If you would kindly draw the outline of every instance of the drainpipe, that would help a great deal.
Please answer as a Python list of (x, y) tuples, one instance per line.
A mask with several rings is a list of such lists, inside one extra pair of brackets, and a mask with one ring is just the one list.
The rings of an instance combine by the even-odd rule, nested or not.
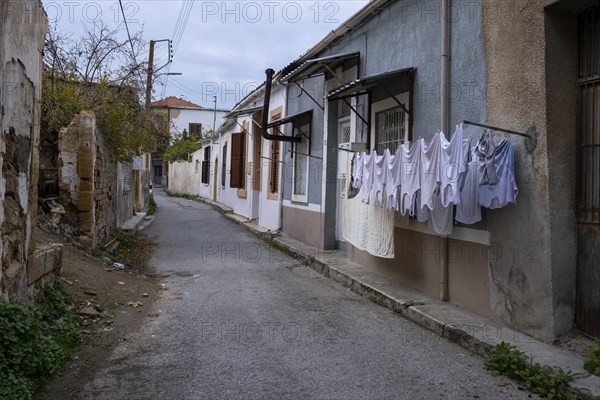
[[(450, 0), (441, 0), (442, 14), (441, 28), (442, 30), (441, 53), (441, 80), (440, 84), (441, 106), (441, 114), (440, 129), (444, 132), (448, 132), (449, 98), (448, 99), (449, 81), (449, 14)], [(448, 237), (441, 237), (440, 242), (440, 301), (449, 301), (449, 290), (448, 277), (449, 273), (448, 256)]]
[(262, 137), (267, 140), (271, 140), (295, 143), (301, 139), (294, 137), (290, 136), (276, 135), (269, 134), (268, 130), (269, 128), (269, 113), (271, 92), (273, 76), (275, 72), (273, 69), (268, 69), (264, 72), (266, 73), (265, 89), (263, 111), (262, 117), (261, 132)]

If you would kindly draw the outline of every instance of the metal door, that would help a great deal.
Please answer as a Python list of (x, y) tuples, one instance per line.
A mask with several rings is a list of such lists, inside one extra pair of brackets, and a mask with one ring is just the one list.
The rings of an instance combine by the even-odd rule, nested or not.
[(578, 328), (591, 335), (600, 336), (600, 7), (595, 7), (578, 14), (579, 42), (579, 74), (578, 78), (579, 94), (579, 102), (577, 154), (578, 163), (577, 180), (577, 216), (578, 220), (577, 255), (577, 308), (576, 323)]

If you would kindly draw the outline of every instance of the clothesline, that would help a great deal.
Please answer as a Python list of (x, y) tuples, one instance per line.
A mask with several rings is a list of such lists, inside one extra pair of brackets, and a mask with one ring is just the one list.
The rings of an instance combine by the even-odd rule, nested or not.
[[(492, 208), (501, 208), (516, 201), (518, 190), (514, 176), (514, 151), (512, 139), (506, 139), (496, 144), (491, 134), (483, 132), (475, 147), (471, 147), (471, 138), (464, 138), (463, 124), (459, 124), (450, 142), (443, 133), (437, 133), (428, 144), (424, 139), (400, 145), (393, 156), (387, 149), (381, 156), (375, 151), (370, 154), (364, 152), (355, 154), (353, 159), (351, 187), (360, 190), (362, 203), (381, 208), (388, 212), (396, 211), (415, 218), (420, 222), (426, 222), (433, 231), (442, 236), (451, 235), (454, 220), (468, 225), (481, 221), (481, 207)], [(359, 221), (346, 221), (346, 223), (371, 224), (369, 220)], [(456, 205), (456, 217), (454, 211)]]

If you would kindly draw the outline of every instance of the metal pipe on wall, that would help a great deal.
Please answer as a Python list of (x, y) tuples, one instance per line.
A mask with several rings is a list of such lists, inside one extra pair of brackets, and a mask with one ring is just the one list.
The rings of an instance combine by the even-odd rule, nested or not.
[[(450, 6), (450, 0), (441, 0), (441, 28), (442, 32), (441, 45), (441, 69), (440, 92), (441, 103), (440, 130), (447, 133), (448, 132), (449, 110), (449, 46), (449, 40), (450, 32), (449, 28)], [(449, 301), (449, 288), (448, 277), (449, 273), (448, 254), (448, 245), (449, 239), (443, 236), (440, 240), (440, 301)]]

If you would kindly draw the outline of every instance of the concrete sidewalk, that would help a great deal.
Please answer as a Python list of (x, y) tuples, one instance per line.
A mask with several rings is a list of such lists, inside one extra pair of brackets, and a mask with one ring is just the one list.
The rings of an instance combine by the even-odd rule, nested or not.
[[(574, 378), (570, 383), (570, 388), (573, 393), (592, 398), (600, 396), (600, 377), (589, 374), (583, 367), (585, 359), (577, 354), (546, 343), (502, 325), (495, 321), (475, 315), (448, 303), (437, 301), (349, 260), (344, 252), (337, 250), (321, 250), (316, 247), (282, 235), (271, 238), (277, 246), (305, 261), (307, 265), (317, 272), (336, 281), (376, 303), (386, 307), (408, 319), (456, 343), (473, 352), (483, 356), (489, 354), (489, 347), (504, 341), (513, 345), (530, 356), (533, 362), (573, 372)], [(252, 224), (244, 217), (230, 213), (226, 215), (229, 219), (245, 226), (259, 236), (264, 237), (264, 232)]]

